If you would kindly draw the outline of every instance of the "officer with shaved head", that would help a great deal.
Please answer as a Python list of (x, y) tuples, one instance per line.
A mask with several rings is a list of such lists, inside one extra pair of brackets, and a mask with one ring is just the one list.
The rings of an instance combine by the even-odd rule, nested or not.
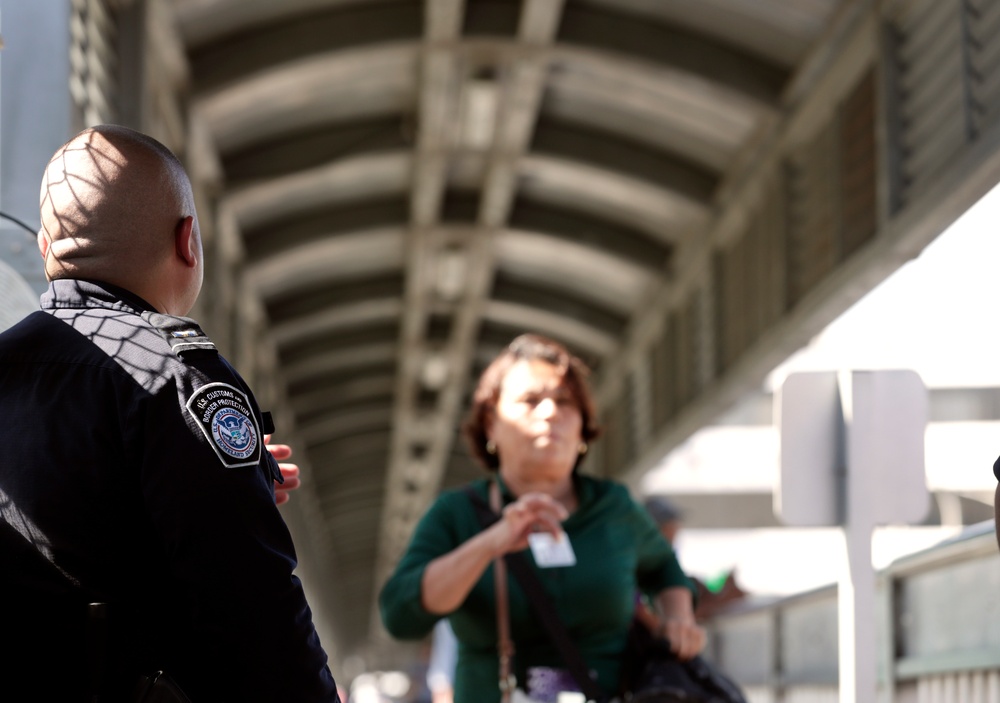
[(39, 247), (50, 284), (37, 311), (0, 336), (0, 540), (3, 654), (0, 658), (0, 698), (5, 699), (15, 681), (22, 700), (133, 700), (142, 686), (173, 686), (174, 700), (211, 701), (338, 701), (336, 690), (298, 578), (293, 543), (275, 504), (274, 482), (282, 480), (281, 470), (263, 440), (272, 428), (247, 385), (188, 314), (197, 299), (203, 280), (202, 246), (190, 183), (179, 160), (158, 141), (127, 128), (107, 125), (86, 129), (59, 149), (46, 167), (41, 187)]

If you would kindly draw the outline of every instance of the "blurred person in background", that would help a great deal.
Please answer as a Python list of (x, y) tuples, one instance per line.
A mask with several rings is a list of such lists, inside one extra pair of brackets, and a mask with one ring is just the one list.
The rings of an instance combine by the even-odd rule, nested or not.
[(683, 514), (672, 501), (663, 496), (650, 496), (644, 502), (644, 506), (657, 525), (664, 538), (669, 542), (676, 552), (677, 548), (676, 540), (683, 523)]
[[(745, 598), (746, 592), (737, 584), (734, 570), (729, 570), (711, 579), (705, 580), (694, 577), (690, 577), (696, 588), (696, 604), (695, 613), (697, 621), (704, 621), (713, 616), (731, 602)], [(644, 502), (644, 506), (659, 528), (660, 532), (677, 553), (677, 538), (683, 526), (683, 512), (665, 496), (650, 496)], [(658, 619), (648, 604), (641, 600), (635, 616), (648, 628), (655, 631)]]
[(454, 679), (457, 656), (458, 644), (454, 633), (447, 619), (440, 619), (434, 627), (432, 638), (432, 646), (426, 680), (431, 696), (432, 703), (454, 703)]
[[(657, 608), (658, 631), (680, 658), (691, 658), (702, 650), (706, 633), (694, 620), (693, 586), (682, 571), (671, 548), (642, 506), (633, 501), (623, 484), (582, 475), (577, 469), (588, 446), (599, 434), (585, 365), (557, 342), (532, 334), (515, 339), (486, 369), (479, 380), (464, 431), (473, 453), (491, 474), (463, 489), (445, 491), (422, 518), (406, 551), (379, 597), (383, 623), (393, 636), (406, 639), (425, 638), (439, 620), (447, 616), (459, 642), (454, 691), (455, 703), (494, 703), (500, 699), (493, 562), (504, 555), (525, 550), (534, 531), (568, 538), (575, 564), (552, 566), (529, 561), (591, 672), (605, 692), (616, 693), (637, 590), (647, 593)], [(516, 581), (508, 576), (510, 619), (515, 648), (514, 671), (519, 686), (537, 701), (554, 701), (559, 691), (579, 690)], [(486, 502), (493, 482), (499, 487), (503, 506), (500, 520), (483, 530), (468, 490)]]

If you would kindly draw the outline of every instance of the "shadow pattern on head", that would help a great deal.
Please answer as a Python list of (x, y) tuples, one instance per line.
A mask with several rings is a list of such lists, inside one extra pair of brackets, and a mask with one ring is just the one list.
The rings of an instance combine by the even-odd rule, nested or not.
[[(486, 451), (487, 428), (496, 408), (504, 378), (509, 370), (520, 361), (542, 361), (553, 365), (562, 374), (563, 380), (581, 414), (581, 439), (588, 444), (602, 433), (598, 425), (593, 398), (588, 384), (589, 370), (582, 360), (570, 353), (562, 344), (538, 334), (524, 334), (514, 339), (488, 366), (481, 375), (474, 391), (470, 410), (462, 429), (473, 456), (489, 470), (494, 472), (499, 466), (499, 457)], [(582, 454), (577, 460), (574, 470), (583, 459)]]
[(40, 191), (41, 228), (38, 237), (48, 279), (83, 278), (102, 281), (128, 288), (158, 265), (173, 247), (172, 234), (178, 223), (187, 216), (196, 217), (190, 183), (181, 163), (167, 147), (147, 135), (119, 125), (100, 125), (84, 130), (58, 149), (46, 167)]

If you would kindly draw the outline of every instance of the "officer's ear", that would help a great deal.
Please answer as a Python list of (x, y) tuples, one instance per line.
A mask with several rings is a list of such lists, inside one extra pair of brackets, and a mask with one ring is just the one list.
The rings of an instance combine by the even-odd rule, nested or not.
[(40, 230), (37, 236), (37, 242), (41, 257), (44, 261), (46, 258), (50, 243), (48, 238), (43, 230)]
[(194, 231), (194, 218), (191, 216), (186, 216), (180, 220), (175, 229), (175, 247), (177, 256), (184, 262), (187, 267), (194, 268), (198, 263), (198, 243)]

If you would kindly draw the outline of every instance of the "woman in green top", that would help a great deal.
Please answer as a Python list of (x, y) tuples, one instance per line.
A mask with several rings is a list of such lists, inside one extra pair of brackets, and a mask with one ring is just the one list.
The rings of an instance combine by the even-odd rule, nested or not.
[[(504, 554), (526, 550), (532, 531), (568, 536), (575, 564), (550, 565), (529, 559), (562, 620), (603, 690), (617, 691), (621, 659), (639, 590), (652, 597), (661, 617), (661, 633), (681, 658), (691, 658), (703, 648), (706, 636), (694, 619), (692, 586), (679, 567), (675, 555), (644, 509), (633, 501), (624, 486), (611, 481), (582, 476), (575, 470), (589, 442), (598, 435), (592, 398), (586, 384), (587, 368), (561, 345), (536, 335), (518, 337), (484, 372), (475, 391), (470, 416), (464, 429), (474, 453), (495, 476), (472, 483), (472, 490), (485, 500), (491, 480), (499, 482), (503, 500), (502, 519), (483, 531), (469, 496), (462, 489), (444, 492), (418, 524), (409, 547), (379, 597), (385, 627), (395, 638), (414, 639), (426, 636), (441, 617), (448, 617), (460, 644), (454, 687), (456, 703), (489, 703), (500, 701), (493, 561)], [(511, 630), (515, 648), (514, 669), (519, 686), (538, 700), (554, 701), (557, 690), (577, 690), (517, 581), (508, 576)]]

